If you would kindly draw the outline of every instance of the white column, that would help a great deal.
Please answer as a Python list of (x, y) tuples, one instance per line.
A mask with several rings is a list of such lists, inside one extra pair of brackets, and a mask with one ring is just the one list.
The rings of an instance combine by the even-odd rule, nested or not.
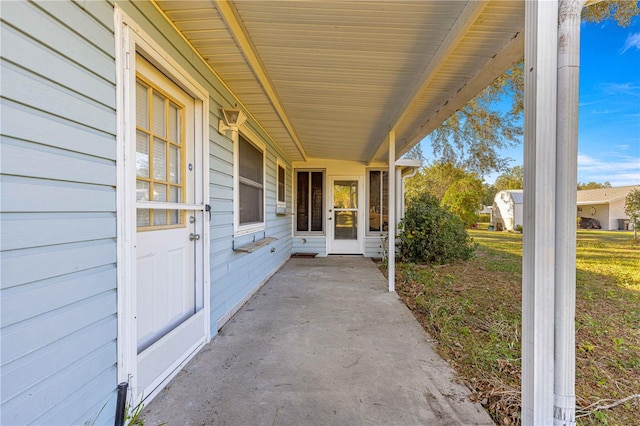
[(558, 0), (525, 2), (525, 138), (524, 167), (525, 171), (524, 190), (523, 263), (522, 338), (522, 421), (524, 425), (553, 425), (554, 351), (555, 204), (556, 148), (557, 38)]
[(388, 221), (388, 266), (389, 292), (395, 292), (395, 256), (396, 212), (396, 185), (395, 162), (395, 131), (390, 131), (388, 136), (389, 146), (389, 160), (388, 178), (389, 192), (388, 197), (389, 201), (388, 212), (389, 216)]
[(396, 198), (397, 196), (396, 205), (396, 211), (395, 215), (396, 225), (396, 230), (400, 220), (402, 219), (403, 215), (403, 211), (404, 205), (403, 201), (404, 195), (404, 180), (402, 176), (403, 170), (401, 167), (396, 167)]
[(555, 307), (554, 425), (575, 425), (575, 324), (576, 272), (576, 207), (579, 81), (580, 33), (581, 13), (585, 0), (562, 0), (559, 7), (558, 36), (558, 62), (557, 139), (556, 153), (557, 157), (556, 190), (556, 226)]

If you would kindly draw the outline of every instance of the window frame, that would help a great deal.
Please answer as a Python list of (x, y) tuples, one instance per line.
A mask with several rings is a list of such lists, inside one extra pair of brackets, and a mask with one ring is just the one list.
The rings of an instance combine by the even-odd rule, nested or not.
[[(261, 231), (265, 230), (266, 217), (266, 144), (260, 140), (257, 136), (247, 129), (243, 127), (239, 131), (233, 142), (234, 166), (234, 236), (239, 236)], [(240, 224), (240, 177), (239, 173), (240, 165), (240, 154), (239, 150), (240, 144), (240, 137), (242, 137), (251, 144), (258, 150), (262, 152), (262, 221), (245, 224)]]
[[(285, 164), (278, 158), (276, 161), (276, 191), (275, 189), (276, 197), (276, 206), (286, 208), (286, 195), (287, 169)], [(283, 173), (282, 192), (282, 200), (280, 200), (280, 192), (281, 188), (280, 175), (280, 169), (283, 169), (284, 175)]]
[[(386, 171), (388, 177), (388, 169), (386, 168), (372, 168), (367, 170), (366, 193), (366, 235), (374, 235), (387, 234), (389, 230), (370, 230), (370, 222), (371, 190), (371, 172), (379, 172), (380, 174), (380, 206), (381, 210), (380, 214), (382, 220), (382, 208), (384, 188), (383, 189), (384, 181), (383, 176)], [(389, 194), (389, 187), (388, 178), (387, 179), (387, 194)], [(389, 212), (389, 200), (387, 200), (387, 215)]]
[[(136, 181), (146, 182), (150, 185), (148, 192), (151, 193), (154, 185), (163, 185), (168, 188), (165, 203), (173, 203), (169, 198), (170, 187), (180, 187), (180, 198), (176, 203), (185, 205), (188, 191), (186, 184), (186, 132), (185, 128), (186, 122), (186, 106), (172, 96), (166, 87), (160, 87), (151, 78), (137, 69), (135, 79), (137, 91), (137, 84), (144, 84), (150, 91), (147, 96), (150, 105), (152, 93), (156, 92), (165, 98), (165, 102), (173, 103), (179, 108), (181, 125), (180, 130), (179, 143), (170, 140), (170, 136), (156, 136), (152, 128), (152, 117), (149, 115), (149, 129), (140, 128), (135, 122), (135, 129), (149, 136), (149, 176), (145, 177), (136, 175)], [(151, 157), (154, 147), (153, 142), (155, 137), (167, 143), (168, 147), (175, 146), (180, 150), (180, 158), (178, 183), (173, 183), (168, 180), (163, 181), (152, 176), (153, 161)], [(137, 232), (153, 231), (165, 229), (183, 228), (187, 226), (185, 210), (178, 210), (178, 222), (171, 224), (170, 212), (175, 210), (166, 209), (166, 210), (149, 208), (149, 215), (150, 221), (148, 225), (141, 226), (136, 223)], [(166, 223), (162, 224), (154, 224), (155, 215), (164, 210)], [(162, 72), (142, 55), (137, 53), (144, 60), (159, 73)], [(169, 172), (170, 155), (166, 155), (166, 171)], [(168, 80), (168, 84), (174, 85), (177, 90), (183, 90), (167, 77), (163, 75)], [(159, 202), (154, 200), (145, 200), (153, 202)], [(167, 116), (168, 111), (164, 111)]]
[[(293, 172), (295, 183), (295, 199), (293, 202), (295, 210), (294, 219), (294, 235), (326, 235), (327, 220), (326, 215), (327, 189), (326, 187), (327, 183), (327, 174), (325, 169), (311, 169), (304, 168), (300, 169), (294, 169)], [(322, 230), (318, 231), (298, 231), (298, 205), (297, 201), (299, 188), (298, 175), (301, 171), (309, 174), (309, 195), (311, 195), (311, 186), (312, 184), (311, 173), (317, 172), (322, 174), (322, 206), (321, 208), (323, 213), (322, 224)], [(311, 229), (311, 214), (309, 214), (307, 219), (308, 221), (308, 228)], [(311, 197), (309, 197), (308, 203), (311, 203)], [(309, 211), (313, 210), (309, 204)]]

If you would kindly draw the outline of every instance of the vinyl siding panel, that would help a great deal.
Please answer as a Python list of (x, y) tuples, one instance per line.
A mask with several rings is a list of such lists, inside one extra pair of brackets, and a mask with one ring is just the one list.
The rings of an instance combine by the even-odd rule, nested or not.
[[(7, 370), (4, 380), (16, 385), (9, 388), (7, 392), (2, 395), (3, 401), (12, 399), (28, 390), (24, 383), (33, 382), (43, 382), (79, 361), (104, 345), (104, 341), (108, 339), (115, 339), (115, 316), (101, 321), (92, 325), (75, 334), (71, 335), (48, 347), (42, 351), (33, 353), (12, 364)], [(81, 345), (82, 351), (73, 350), (76, 345)]]
[(112, 4), (93, 2), (90, 15), (75, 2), (36, 3), (19, 1), (3, 3), (0, 34), (2, 38), (1, 147), (1, 279), (0, 298), (2, 329), (2, 362), (0, 424), (52, 424), (113, 423), (116, 383), (116, 230), (115, 196), (116, 168), (115, 70)]
[(116, 134), (113, 125), (115, 121), (115, 110), (84, 97), (79, 94), (33, 74), (29, 75), (22, 69), (5, 61), (3, 68), (3, 96), (18, 103), (29, 105), (36, 109), (48, 112), (74, 122), (108, 133)]
[(318, 257), (323, 257), (327, 256), (326, 245), (326, 238), (324, 235), (318, 236), (306, 235), (302, 234), (298, 234), (293, 238), (293, 242), (292, 253), (318, 253)]
[[(113, 35), (102, 35), (109, 38), (111, 46), (107, 54), (96, 47), (91, 40), (94, 35), (90, 33), (84, 34), (76, 32), (73, 25), (68, 26), (58, 21), (40, 8), (44, 2), (34, 3), (29, 3), (22, 1), (3, 2), (2, 9), (2, 19), (5, 24), (17, 29), (53, 52), (60, 54), (71, 62), (115, 84), (114, 48)], [(103, 9), (102, 21), (110, 19), (113, 23), (113, 7)]]
[[(44, 112), (32, 109), (26, 106), (2, 99), (1, 109), (2, 125), (2, 134), (17, 139), (59, 148), (72, 152), (77, 152), (92, 156), (115, 160), (116, 154), (116, 148), (113, 135), (98, 131)], [(24, 123), (30, 123), (26, 127)]]
[(369, 235), (365, 237), (365, 257), (381, 258), (383, 257), (382, 238), (378, 235)]
[(107, 213), (82, 212), (78, 213), (10, 213), (0, 214), (0, 236), (3, 250), (13, 250), (79, 242), (115, 238), (116, 230), (115, 213), (111, 212)]
[(53, 148), (38, 144), (21, 141), (7, 137), (3, 138), (2, 155), (0, 163), (4, 174), (26, 176), (60, 181), (79, 182), (115, 187), (115, 178), (113, 171), (115, 166), (114, 162), (61, 149)]

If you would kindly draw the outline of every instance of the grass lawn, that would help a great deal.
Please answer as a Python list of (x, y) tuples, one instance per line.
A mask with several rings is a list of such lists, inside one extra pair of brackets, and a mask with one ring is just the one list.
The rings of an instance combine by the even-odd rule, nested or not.
[[(481, 402), (498, 424), (519, 424), (521, 363), (520, 355), (521, 333), (521, 268), (522, 236), (518, 234), (472, 229), (471, 235), (478, 244), (477, 256), (469, 261), (440, 266), (397, 265), (396, 290), (426, 330), (439, 342), (438, 351), (456, 370), (459, 376), (473, 391), (474, 398)], [(577, 231), (576, 384), (579, 424), (640, 425), (640, 398), (634, 397), (622, 403), (623, 398), (640, 393), (640, 244), (633, 243), (633, 232)]]

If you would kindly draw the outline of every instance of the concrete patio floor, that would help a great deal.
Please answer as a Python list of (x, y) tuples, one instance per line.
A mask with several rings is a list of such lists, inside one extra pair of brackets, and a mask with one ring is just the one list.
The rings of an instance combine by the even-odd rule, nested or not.
[(387, 292), (387, 281), (370, 259), (353, 257), (330, 257), (307, 259), (290, 259), (223, 328), (215, 339), (202, 350), (143, 411), (144, 425), (346, 425), (485, 425), (494, 423), (480, 405), (469, 401), (469, 389), (453, 381), (453, 370), (433, 349), (434, 344), (396, 294)]

